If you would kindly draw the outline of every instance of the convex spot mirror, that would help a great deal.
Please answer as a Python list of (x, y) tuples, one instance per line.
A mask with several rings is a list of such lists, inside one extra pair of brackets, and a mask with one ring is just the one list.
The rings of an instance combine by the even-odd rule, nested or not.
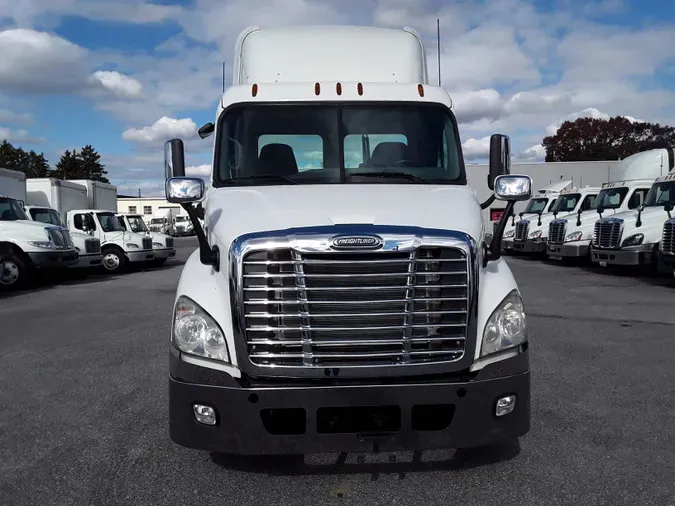
[(167, 202), (180, 204), (197, 202), (203, 199), (205, 191), (205, 183), (201, 178), (183, 177), (172, 177), (166, 180), (165, 189)]
[(490, 139), (490, 158), (488, 179), (487, 183), (490, 190), (495, 190), (495, 179), (501, 175), (509, 175), (511, 163), (510, 144), (510, 140), (508, 136), (500, 134), (493, 134)]
[(494, 194), (496, 199), (507, 201), (523, 201), (531, 198), (532, 181), (530, 177), (525, 175), (500, 175), (495, 178), (494, 185)]
[(182, 139), (171, 139), (165, 143), (164, 155), (165, 163), (165, 179), (167, 180), (174, 177), (185, 177), (184, 145)]

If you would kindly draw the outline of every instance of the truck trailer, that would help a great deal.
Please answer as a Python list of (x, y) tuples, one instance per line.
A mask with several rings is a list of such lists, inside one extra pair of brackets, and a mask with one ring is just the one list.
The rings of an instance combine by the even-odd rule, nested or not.
[(169, 430), (172, 441), (187, 447), (226, 454), (255, 455), (473, 447), (493, 444), (525, 435), (530, 429), (530, 373), (525, 309), (514, 277), (500, 254), (502, 232), (515, 203), (531, 198), (531, 177), (510, 175), (510, 143), (506, 135), (491, 136), (489, 188), (508, 205), (489, 248), (480, 203), (467, 181), (457, 122), (448, 92), (429, 83), (423, 40), (414, 30), (340, 26), (247, 29), (237, 38), (233, 84), (219, 99), (214, 122), (200, 128), (201, 138), (213, 137), (214, 158), (208, 195), (202, 178), (186, 177), (183, 140), (173, 139), (165, 144), (166, 198), (181, 205), (191, 218), (200, 246), (186, 261), (178, 284), (171, 323), (169, 375)]

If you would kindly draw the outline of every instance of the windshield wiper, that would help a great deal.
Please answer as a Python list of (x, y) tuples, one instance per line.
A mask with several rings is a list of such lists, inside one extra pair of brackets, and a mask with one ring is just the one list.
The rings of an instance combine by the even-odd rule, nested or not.
[(232, 183), (248, 181), (274, 181), (274, 180), (287, 183), (288, 184), (299, 184), (299, 183), (291, 179), (284, 176), (273, 174), (257, 174), (259, 175), (243, 176), (224, 180), (223, 183)]
[(369, 177), (395, 178), (404, 179), (420, 183), (428, 183), (430, 182), (416, 175), (410, 173), (398, 172), (391, 172), (383, 171), (381, 172), (374, 172), (356, 173), (350, 174), (350, 177), (358, 176)]

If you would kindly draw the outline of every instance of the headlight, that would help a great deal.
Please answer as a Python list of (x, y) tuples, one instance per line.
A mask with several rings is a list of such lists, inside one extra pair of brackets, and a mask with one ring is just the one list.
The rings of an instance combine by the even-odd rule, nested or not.
[(537, 239), (541, 238), (542, 234), (542, 230), (538, 230), (529, 234), (529, 238), (532, 239)]
[(584, 234), (580, 231), (576, 231), (567, 235), (565, 239), (566, 242), (571, 241), (578, 241), (582, 239), (583, 235)]
[(503, 236), (505, 238), (510, 238), (514, 236), (515, 234), (515, 230), (511, 229), (511, 230), (506, 231)]
[(636, 246), (642, 244), (644, 237), (644, 235), (640, 233), (641, 234), (635, 234), (625, 239), (622, 244), (622, 247)]
[(161, 243), (157, 242), (153, 242), (153, 247), (156, 248), (162, 248), (165, 246)]
[(126, 247), (132, 249), (138, 249), (139, 247), (140, 246), (134, 243), (126, 243)]
[(229, 363), (230, 358), (223, 332), (218, 325), (202, 308), (189, 298), (180, 296), (175, 307), (173, 331), (173, 342), (183, 352)]
[(484, 331), (482, 345), (481, 356), (489, 355), (501, 351), (518, 346), (527, 341), (526, 321), (523, 303), (521, 298), (516, 290), (507, 295), (505, 298), (493, 312), (488, 320)]
[(54, 246), (51, 242), (47, 241), (28, 241), (28, 245), (29, 244), (35, 247), (49, 249), (53, 248)]

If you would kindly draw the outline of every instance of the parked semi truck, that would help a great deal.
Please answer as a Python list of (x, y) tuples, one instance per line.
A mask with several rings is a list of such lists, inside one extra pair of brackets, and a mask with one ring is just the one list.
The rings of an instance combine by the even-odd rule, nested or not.
[(194, 228), (190, 219), (187, 214), (180, 213), (175, 216), (174, 223), (174, 232), (177, 237), (188, 236), (193, 236), (195, 233)]
[(551, 259), (560, 260), (566, 259), (591, 261), (590, 246), (593, 236), (595, 223), (598, 219), (627, 211), (634, 210), (644, 203), (647, 193), (657, 177), (668, 174), (669, 168), (669, 152), (672, 159), (672, 151), (664, 149), (655, 149), (634, 154), (626, 158), (614, 167), (611, 182), (604, 183), (590, 210), (581, 214), (551, 221), (549, 228), (547, 254)]
[[(64, 231), (68, 230), (63, 218), (72, 209), (86, 207), (88, 200), (86, 187), (74, 182), (55, 178), (28, 178), (26, 182), (26, 198), (27, 202), (26, 213), (29, 219), (61, 227)], [(78, 253), (78, 262), (70, 268), (85, 269), (98, 267), (102, 264), (101, 244), (100, 240), (73, 229), (70, 236)]]
[[(488, 248), (480, 203), (468, 185), (457, 124), (450, 97), (443, 88), (429, 84), (423, 41), (413, 29), (323, 26), (244, 30), (236, 44), (233, 85), (219, 99), (215, 122), (200, 128), (201, 137), (214, 136), (213, 188), (205, 198), (203, 179), (186, 177), (182, 140), (166, 142), (166, 194), (168, 201), (181, 204), (191, 217), (200, 246), (185, 263), (177, 289), (171, 328), (169, 395), (170, 437), (179, 445), (229, 454), (268, 454), (470, 447), (488, 445), (525, 434), (530, 428), (530, 379), (525, 309), (514, 277), (500, 254), (502, 232), (514, 203), (531, 197), (531, 178), (509, 174), (510, 150), (507, 136), (491, 136), (489, 188), (507, 204), (501, 227)], [(204, 233), (195, 204), (201, 202), (208, 235)]]
[(155, 265), (162, 265), (170, 258), (175, 257), (176, 253), (174, 246), (174, 239), (168, 235), (150, 231), (144, 220), (142, 215), (130, 213), (117, 213), (117, 217), (120, 224), (124, 230), (143, 235), (144, 234), (152, 238), (153, 253), (155, 257), (152, 263)]
[(672, 210), (675, 203), (675, 170), (667, 175), (656, 178), (647, 195), (643, 204), (636, 209), (623, 212), (599, 219), (595, 223), (591, 251), (592, 261), (602, 266), (615, 265), (630, 266), (651, 265), (656, 270), (662, 273), (671, 272), (670, 268), (664, 264), (659, 245), (662, 238), (665, 222), (672, 218)]
[(541, 254), (546, 253), (549, 228), (549, 224), (552, 220), (582, 213), (591, 209), (594, 201), (600, 190), (596, 187), (586, 187), (584, 188), (568, 188), (560, 192), (552, 213), (546, 216), (539, 215), (536, 219), (522, 219), (516, 223), (513, 250), (519, 252)]
[(152, 237), (127, 231), (120, 224), (115, 212), (103, 209), (75, 209), (67, 212), (67, 225), (69, 229), (77, 231), (99, 239), (101, 243), (102, 265), (106, 272), (114, 273), (122, 271), (131, 264), (140, 265), (151, 263), (155, 259)]
[(528, 201), (524, 210), (518, 214), (518, 220), (516, 220), (516, 214), (512, 213), (504, 231), (502, 245), (504, 252), (509, 252), (513, 251), (513, 240), (515, 233), (515, 228), (516, 222), (525, 217), (529, 218), (534, 216), (543, 217), (552, 214), (560, 192), (571, 184), (572, 180), (557, 182), (538, 190), (537, 195), (533, 197)]

